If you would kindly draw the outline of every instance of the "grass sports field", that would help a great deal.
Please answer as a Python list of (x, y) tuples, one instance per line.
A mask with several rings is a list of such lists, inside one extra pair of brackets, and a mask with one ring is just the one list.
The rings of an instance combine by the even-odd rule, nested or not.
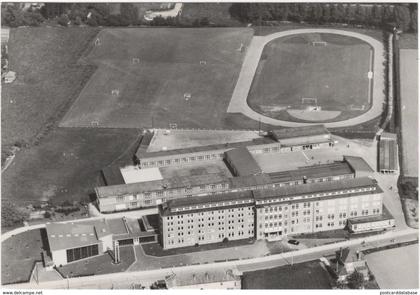
[(57, 119), (62, 117), (72, 102), (76, 98), (93, 71), (93, 67), (77, 65), (77, 61), (90, 41), (98, 32), (98, 28), (86, 28), (82, 30), (78, 28), (28, 28), (11, 29), (9, 44), (9, 68), (17, 73), (17, 79), (11, 84), (2, 84), (1, 106), (2, 112), (1, 131), (2, 149), (17, 142), (33, 143), (35, 137), (44, 132), (47, 125), (53, 125)]
[(252, 30), (243, 28), (163, 29), (140, 29), (105, 29), (99, 34), (97, 43), (84, 59), (98, 68), (60, 124), (63, 127), (82, 127), (96, 125), (100, 127), (147, 127), (151, 126), (167, 128), (170, 123), (176, 123), (179, 128), (186, 127), (193, 128), (197, 127), (222, 128), (226, 123), (226, 110), (239, 73), (244, 53), (240, 50), (241, 44), (248, 44), (252, 36)]
[(366, 259), (370, 269), (374, 275), (378, 284), (381, 289), (419, 289), (419, 274), (418, 267), (419, 269), (418, 259), (419, 243), (412, 245), (381, 251), (366, 255)]
[(331, 289), (329, 275), (327, 271), (322, 268), (319, 261), (311, 261), (308, 262), (268, 269), (249, 272), (245, 272), (242, 279), (242, 289)]
[[(125, 164), (132, 163), (133, 145), (138, 137), (138, 130), (131, 129), (65, 128), (58, 128), (45, 137), (39, 145), (24, 150), (19, 153), (12, 164), (2, 175), (2, 199), (10, 200), (19, 205), (35, 204), (36, 202), (49, 200), (57, 205), (66, 200), (73, 201), (87, 200), (96, 185), (103, 185), (100, 181), (100, 169), (113, 162)], [(116, 160), (121, 156), (121, 161)]]
[[(330, 119), (339, 120), (357, 115), (369, 109), (370, 105), (369, 97), (370, 93), (368, 74), (371, 67), (371, 51), (369, 45), (358, 39), (350, 37), (332, 34), (318, 34), (313, 33), (289, 36), (271, 41), (264, 49), (248, 98), (249, 105), (255, 110), (269, 116), (280, 119), (293, 119), (287, 109), (301, 110), (311, 105), (317, 105), (327, 111), (337, 111), (338, 117)], [(316, 98), (316, 101), (308, 99), (302, 102), (302, 98)], [(315, 47), (313, 42), (317, 42)]]

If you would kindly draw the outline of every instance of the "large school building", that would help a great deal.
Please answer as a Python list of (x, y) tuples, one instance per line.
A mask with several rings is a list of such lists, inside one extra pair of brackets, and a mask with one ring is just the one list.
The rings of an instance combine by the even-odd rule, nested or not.
[(374, 171), (362, 158), (345, 156), (341, 162), (304, 167), (295, 170), (269, 173), (263, 173), (255, 163), (244, 163), (240, 155), (244, 153), (244, 149), (233, 157), (228, 156), (227, 164), (234, 174), (240, 176), (229, 177), (216, 173), (184, 177), (177, 177), (144, 182), (105, 186), (95, 188), (98, 207), (101, 212), (112, 212), (156, 206), (169, 200), (195, 196), (202, 196), (228, 192), (275, 188), (277, 187), (298, 185), (306, 183), (322, 182), (364, 176)]
[(220, 242), (226, 240), (235, 240), (251, 238), (262, 239), (280, 239), (285, 236), (303, 233), (311, 233), (330, 230), (340, 229), (357, 224), (355, 229), (373, 229), (377, 230), (395, 226), (392, 216), (383, 214), (383, 192), (375, 180), (368, 177), (360, 178), (344, 179), (319, 183), (310, 183), (294, 186), (279, 187), (273, 189), (257, 190), (220, 194), (216, 196), (206, 196), (195, 198), (186, 198), (167, 202), (159, 206), (159, 222), (160, 242), (163, 248), (167, 249)]

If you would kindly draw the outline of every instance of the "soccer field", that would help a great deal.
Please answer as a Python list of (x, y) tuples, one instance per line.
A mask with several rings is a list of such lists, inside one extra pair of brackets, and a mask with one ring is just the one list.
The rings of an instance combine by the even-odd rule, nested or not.
[(367, 72), (371, 71), (373, 54), (369, 45), (363, 41), (353, 37), (321, 33), (309, 33), (289, 36), (273, 40), (265, 46), (248, 97), (248, 104), (255, 110), (266, 115), (281, 119), (291, 119), (293, 113), (286, 110), (302, 110), (309, 106), (319, 106), (324, 111), (335, 111), (325, 115), (327, 119), (333, 119), (334, 115), (339, 115), (335, 119), (342, 119), (363, 113), (368, 110), (371, 104), (370, 100), (371, 88)]
[(114, 127), (129, 128), (152, 127), (168, 128), (169, 123), (176, 123), (179, 128), (196, 127), (222, 128), (227, 115), (226, 110), (238, 75), (244, 54), (240, 49), (241, 44), (248, 44), (252, 36), (252, 30), (240, 28), (171, 29), (163, 28), (105, 29), (92, 41), (96, 43), (85, 58), (86, 62), (97, 65), (98, 69), (81, 92), (78, 98), (59, 126), (64, 127)]

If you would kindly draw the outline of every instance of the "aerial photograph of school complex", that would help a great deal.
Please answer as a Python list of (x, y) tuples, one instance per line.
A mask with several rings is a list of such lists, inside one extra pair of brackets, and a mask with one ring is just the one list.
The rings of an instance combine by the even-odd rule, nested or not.
[(418, 125), (418, 3), (284, 2), (211, 2), (47, 3), (1, 2), (1, 285), (4, 290), (95, 289), (121, 290), (166, 289), (339, 289), (414, 290), (416, 295), (419, 288)]

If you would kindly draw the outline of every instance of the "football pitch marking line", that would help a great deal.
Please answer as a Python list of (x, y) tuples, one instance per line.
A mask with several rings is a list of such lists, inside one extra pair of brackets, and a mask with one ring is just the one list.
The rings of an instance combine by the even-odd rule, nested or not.
[(255, 111), (248, 105), (247, 100), (251, 87), (264, 47), (271, 41), (275, 39), (292, 35), (311, 33), (327, 33), (347, 36), (359, 39), (369, 44), (373, 57), (373, 61), (370, 66), (373, 66), (373, 76), (371, 88), (372, 95), (371, 102), (371, 108), (366, 112), (359, 116), (342, 121), (327, 123), (323, 124), (328, 128), (332, 128), (352, 126), (360, 124), (373, 119), (381, 115), (383, 111), (382, 107), (385, 97), (382, 92), (384, 88), (384, 67), (383, 63), (384, 59), (383, 54), (384, 50), (382, 42), (366, 35), (350, 31), (335, 29), (327, 29), (321, 28), (311, 29), (298, 29), (279, 32), (265, 36), (254, 36), (249, 44), (228, 108), (227, 113), (240, 113), (254, 120), (274, 126), (295, 127), (319, 124), (319, 122), (307, 123), (302, 123), (289, 121), (279, 120), (266, 116)]

